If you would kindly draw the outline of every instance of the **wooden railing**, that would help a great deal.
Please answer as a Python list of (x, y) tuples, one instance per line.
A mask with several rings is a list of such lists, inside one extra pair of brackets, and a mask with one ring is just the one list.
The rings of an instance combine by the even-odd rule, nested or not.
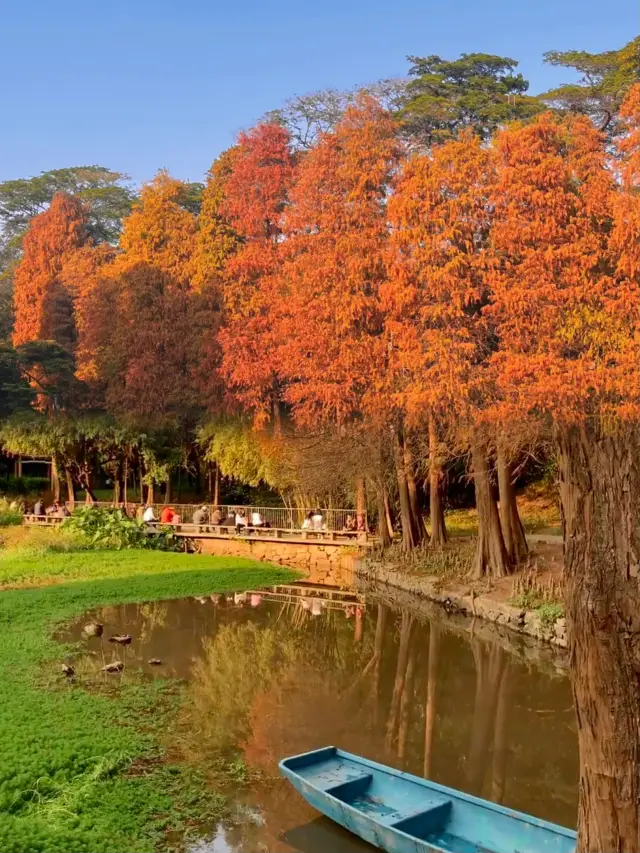
[[(148, 534), (152, 535), (160, 528), (171, 528), (175, 535), (182, 538), (214, 538), (277, 541), (305, 544), (334, 544), (346, 546), (371, 547), (376, 539), (365, 531), (299, 530), (285, 528), (261, 527), (246, 526), (239, 528), (221, 525), (184, 523), (170, 524), (162, 524), (155, 522), (147, 524)], [(51, 515), (39, 516), (28, 514), (24, 515), (25, 524), (36, 526), (54, 526), (62, 523), (66, 518)]]

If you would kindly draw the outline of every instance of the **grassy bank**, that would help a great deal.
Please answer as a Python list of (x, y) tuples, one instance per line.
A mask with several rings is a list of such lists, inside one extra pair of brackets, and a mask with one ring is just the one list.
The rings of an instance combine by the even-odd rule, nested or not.
[(214, 821), (224, 808), (221, 799), (205, 787), (196, 770), (183, 765), (170, 765), (163, 759), (162, 739), (184, 697), (182, 685), (169, 681), (110, 686), (108, 693), (91, 693), (61, 675), (60, 663), (66, 650), (51, 637), (55, 627), (94, 607), (144, 600), (154, 600), (253, 587), (290, 579), (292, 572), (249, 561), (149, 552), (46, 552), (23, 545), (15, 551), (5, 549), (0, 555), (0, 584), (40, 584), (37, 588), (4, 589), (0, 594), (0, 849), (5, 853), (89, 851), (144, 851), (177, 848), (196, 825)]

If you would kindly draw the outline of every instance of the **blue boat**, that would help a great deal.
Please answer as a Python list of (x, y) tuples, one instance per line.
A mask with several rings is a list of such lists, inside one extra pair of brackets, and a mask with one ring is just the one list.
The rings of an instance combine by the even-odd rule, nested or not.
[(575, 853), (577, 836), (573, 831), (373, 762), (332, 747), (324, 748), (284, 759), (279, 764), (280, 771), (313, 807), (353, 833), (387, 853), (503, 853)]

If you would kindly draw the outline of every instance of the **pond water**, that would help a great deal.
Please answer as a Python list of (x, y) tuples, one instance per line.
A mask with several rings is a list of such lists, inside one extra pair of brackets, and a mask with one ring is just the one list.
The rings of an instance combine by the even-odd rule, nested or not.
[[(261, 851), (361, 851), (373, 849), (316, 814), (277, 774), (277, 762), (282, 757), (330, 744), (573, 828), (577, 807), (577, 744), (570, 688), (566, 673), (551, 662), (523, 657), (518, 643), (503, 637), (494, 640), (442, 612), (414, 610), (388, 604), (379, 596), (297, 584), (242, 596), (220, 596), (109, 607), (86, 615), (60, 639), (83, 641), (85, 653), (77, 659), (77, 672), (81, 677), (118, 679), (175, 676), (187, 681), (189, 695), (166, 742), (172, 757), (197, 763), (214, 783), (220, 756), (240, 756), (238, 775), (249, 774), (250, 782), (232, 792), (237, 819), (208, 833), (193, 853), (219, 853)], [(104, 623), (104, 637), (82, 638), (81, 628), (92, 618)], [(115, 676), (98, 675), (103, 659), (124, 661), (125, 671)], [(132, 643), (125, 647), (107, 642), (113, 634), (131, 634)]]

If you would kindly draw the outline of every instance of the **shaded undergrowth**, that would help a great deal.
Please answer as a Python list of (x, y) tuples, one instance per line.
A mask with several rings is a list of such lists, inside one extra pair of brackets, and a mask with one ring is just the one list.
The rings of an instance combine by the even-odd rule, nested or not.
[(36, 573), (37, 556), (1, 560), (2, 579), (67, 578), (92, 577), (43, 588), (6, 590), (0, 594), (0, 849), (5, 853), (54, 853), (70, 851), (148, 851), (178, 847), (199, 827), (215, 821), (224, 810), (224, 800), (206, 787), (199, 771), (185, 764), (167, 762), (161, 742), (185, 695), (178, 681), (147, 681), (119, 686), (108, 693), (91, 693), (59, 673), (65, 650), (51, 637), (56, 627), (96, 607), (145, 600), (157, 600), (271, 584), (291, 578), (292, 572), (244, 561), (145, 552), (48, 554), (46, 570)]

